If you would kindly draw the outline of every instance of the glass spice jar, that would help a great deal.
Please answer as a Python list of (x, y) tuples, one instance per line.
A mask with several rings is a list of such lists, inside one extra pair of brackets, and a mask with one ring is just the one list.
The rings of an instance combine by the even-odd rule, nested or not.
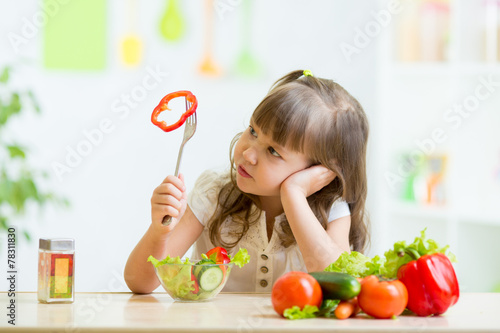
[(72, 303), (74, 299), (74, 239), (40, 239), (39, 243), (38, 282), (38, 301), (42, 303)]

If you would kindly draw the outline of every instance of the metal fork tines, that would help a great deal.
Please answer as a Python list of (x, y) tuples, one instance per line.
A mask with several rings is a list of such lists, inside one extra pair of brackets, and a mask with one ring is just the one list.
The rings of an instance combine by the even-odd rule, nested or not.
[[(185, 126), (182, 143), (181, 143), (178, 154), (176, 167), (175, 172), (175, 176), (177, 177), (179, 173), (179, 169), (183, 151), (184, 146), (189, 139), (193, 136), (196, 130), (197, 120), (196, 112), (195, 112), (186, 119), (184, 126)], [(162, 223), (164, 225), (169, 225), (171, 222), (171, 216), (168, 215), (163, 218)], [(191, 107), (191, 103), (186, 100), (186, 111)]]

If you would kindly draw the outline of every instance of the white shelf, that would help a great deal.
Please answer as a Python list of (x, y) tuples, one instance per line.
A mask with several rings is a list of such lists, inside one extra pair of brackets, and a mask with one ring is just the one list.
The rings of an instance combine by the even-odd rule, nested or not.
[(392, 72), (396, 75), (403, 76), (418, 76), (422, 77), (437, 76), (450, 75), (454, 73), (454, 68), (451, 63), (443, 62), (398, 62), (390, 64)]
[(415, 218), (426, 220), (441, 220), (444, 222), (455, 221), (460, 224), (463, 223), (496, 226), (500, 227), (500, 212), (490, 211), (485, 212), (485, 211), (475, 213), (453, 210), (447, 206), (427, 205), (410, 202), (405, 202), (393, 200), (389, 206), (389, 214), (396, 217)]
[(416, 203), (406, 202), (408, 203), (403, 202), (393, 201), (390, 206), (390, 214), (405, 217), (411, 217), (425, 219), (432, 219), (445, 220), (450, 218), (450, 213), (449, 209), (445, 206), (440, 206), (424, 205)]
[(477, 214), (469, 213), (457, 213), (457, 216), (460, 223), (475, 224), (494, 226), (500, 227), (500, 212), (481, 212)]
[(432, 77), (455, 76), (466, 76), (489, 75), (491, 74), (496, 75), (500, 75), (500, 63), (468, 62), (461, 63), (439, 62), (397, 62), (390, 64), (390, 71), (399, 76), (422, 77)]
[(459, 74), (466, 75), (474, 75), (472, 76), (481, 75), (489, 74), (500, 75), (500, 63), (496, 63), (474, 62), (465, 62), (456, 65), (458, 68)]

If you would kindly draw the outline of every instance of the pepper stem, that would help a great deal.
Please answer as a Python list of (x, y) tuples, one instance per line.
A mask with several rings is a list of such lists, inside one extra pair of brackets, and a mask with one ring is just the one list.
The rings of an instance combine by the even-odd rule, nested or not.
[(416, 249), (410, 247), (406, 247), (408, 248), (405, 248), (404, 252), (410, 256), (413, 260), (416, 260), (420, 258), (420, 254), (419, 253)]

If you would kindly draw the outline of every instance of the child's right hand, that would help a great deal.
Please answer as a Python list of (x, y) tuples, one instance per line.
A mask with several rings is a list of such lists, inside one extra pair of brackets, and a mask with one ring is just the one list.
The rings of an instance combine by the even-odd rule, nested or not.
[[(164, 180), (154, 191), (151, 200), (151, 209), (152, 223), (153, 227), (161, 232), (169, 232), (172, 230), (182, 217), (186, 209), (187, 203), (187, 194), (184, 182), (184, 176), (181, 174), (177, 177), (171, 175), (167, 176)], [(168, 215), (172, 217), (172, 222), (167, 226), (163, 226), (162, 223), (163, 218)]]

